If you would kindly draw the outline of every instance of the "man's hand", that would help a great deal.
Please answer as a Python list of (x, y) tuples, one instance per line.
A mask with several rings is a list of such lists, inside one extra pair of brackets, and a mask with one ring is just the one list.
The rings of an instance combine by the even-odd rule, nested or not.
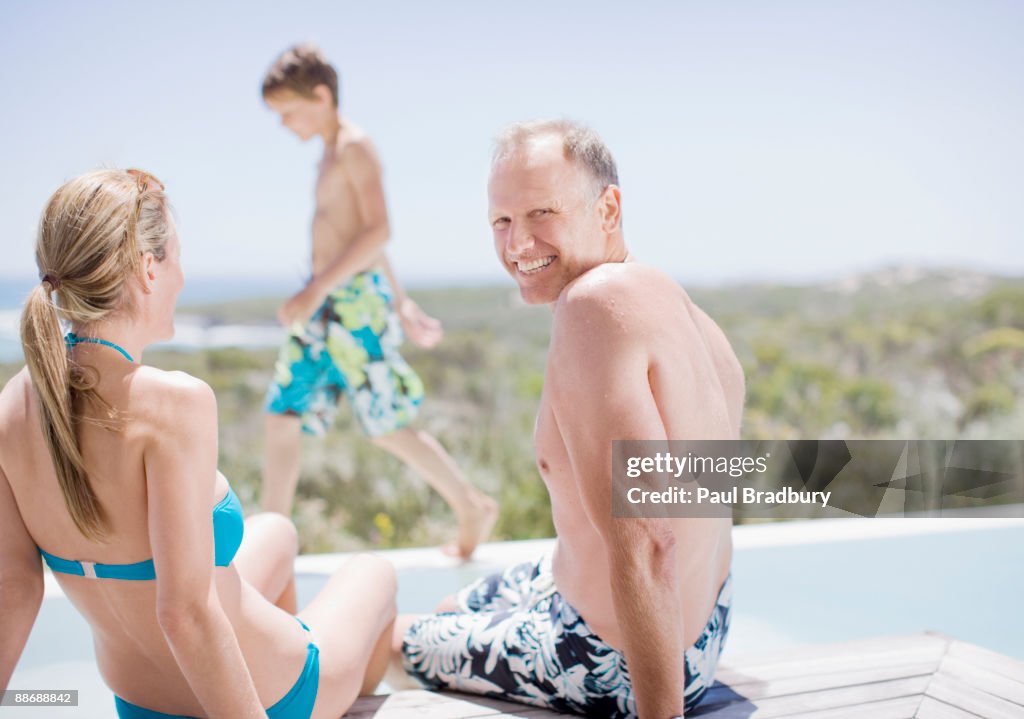
[(405, 335), (416, 345), (426, 349), (430, 349), (439, 343), (443, 336), (443, 329), (440, 321), (426, 314), (415, 301), (405, 296), (399, 303), (398, 313)]
[(323, 302), (326, 295), (317, 289), (315, 284), (311, 283), (302, 290), (294, 295), (281, 306), (277, 313), (277, 318), (286, 329), (296, 322), (305, 323)]

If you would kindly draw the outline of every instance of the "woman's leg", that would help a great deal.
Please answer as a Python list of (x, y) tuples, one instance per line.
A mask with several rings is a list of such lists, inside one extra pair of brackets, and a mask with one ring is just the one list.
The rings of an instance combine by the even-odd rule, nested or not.
[(233, 561), (238, 573), (271, 602), (291, 614), (297, 613), (294, 566), (298, 550), (298, 535), (293, 523), (283, 515), (272, 512), (265, 512), (246, 518), (244, 539)]
[(372, 691), (382, 676), (387, 663), (389, 644), (396, 613), (395, 596), (397, 588), (394, 570), (390, 563), (378, 557), (366, 554), (353, 557), (331, 576), (327, 583), (308, 606), (298, 615), (311, 629), (313, 637), (320, 649), (320, 680), (314, 717), (336, 719), (347, 710), (362, 691)]

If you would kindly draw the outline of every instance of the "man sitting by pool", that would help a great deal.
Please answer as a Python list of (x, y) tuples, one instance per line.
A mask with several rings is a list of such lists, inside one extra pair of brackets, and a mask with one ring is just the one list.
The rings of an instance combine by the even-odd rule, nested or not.
[(594, 131), (567, 121), (538, 121), (514, 125), (498, 137), (489, 180), (489, 211), (497, 255), (529, 304), (552, 304), (554, 320), (535, 434), (536, 463), (549, 492), (557, 537), (552, 554), (475, 582), (441, 603), (435, 615), (399, 617), (392, 645), (406, 672), (427, 686), (480, 693), (592, 716), (667, 719), (693, 709), (710, 686), (729, 624), (731, 597), (731, 521), (727, 519), (614, 519), (611, 507), (611, 451), (613, 439), (738, 439), (744, 392), (743, 373), (725, 336), (672, 279), (655, 268), (632, 261), (624, 244), (617, 172), (611, 153)]

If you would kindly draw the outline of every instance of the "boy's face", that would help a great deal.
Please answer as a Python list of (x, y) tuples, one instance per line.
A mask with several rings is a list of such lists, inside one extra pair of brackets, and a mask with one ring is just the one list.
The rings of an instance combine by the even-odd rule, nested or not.
[[(302, 96), (287, 90), (282, 90), (266, 97), (266, 103), (280, 118), (282, 124), (298, 136), (301, 140), (306, 141), (316, 135), (321, 134), (335, 112), (328, 89), (319, 85), (315, 90), (312, 98)], [(316, 92), (322, 88), (326, 93), (326, 98), (322, 92)]]

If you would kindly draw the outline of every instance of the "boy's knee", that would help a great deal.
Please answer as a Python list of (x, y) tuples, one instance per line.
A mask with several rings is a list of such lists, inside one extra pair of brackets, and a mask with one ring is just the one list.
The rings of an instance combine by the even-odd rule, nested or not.
[(284, 414), (272, 412), (267, 412), (264, 416), (264, 421), (265, 427), (269, 440), (289, 439), (293, 436), (298, 437), (301, 433), (302, 421), (299, 416), (291, 414)]
[(399, 446), (413, 439), (416, 431), (409, 427), (403, 427), (384, 434), (369, 437), (370, 441), (377, 446), (386, 449)]

